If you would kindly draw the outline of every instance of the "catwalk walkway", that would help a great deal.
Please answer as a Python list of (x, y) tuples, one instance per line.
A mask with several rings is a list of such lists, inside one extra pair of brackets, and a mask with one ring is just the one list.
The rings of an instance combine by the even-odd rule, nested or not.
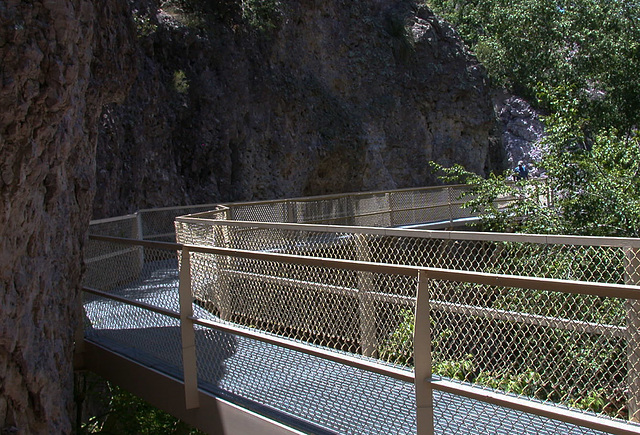
[[(199, 388), (228, 401), (306, 433), (325, 434), (416, 434), (415, 392), (412, 384), (266, 343), (198, 326), (196, 333)], [(147, 311), (139, 307), (87, 294), (84, 305), (86, 316), (86, 339), (145, 366), (179, 379), (182, 378), (181, 337), (178, 319)], [(593, 434), (600, 433), (553, 420), (479, 402), (459, 396), (434, 391), (435, 434), (513, 434), (515, 429), (521, 434)], [(140, 281), (112, 290), (111, 294), (170, 310), (179, 311), (177, 262), (166, 261), (146, 265), (143, 277)], [(194, 316), (202, 319), (219, 320), (194, 303)]]

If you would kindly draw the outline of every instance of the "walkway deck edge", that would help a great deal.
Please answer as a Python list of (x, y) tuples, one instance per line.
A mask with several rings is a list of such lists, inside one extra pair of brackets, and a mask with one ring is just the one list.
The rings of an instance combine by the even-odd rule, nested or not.
[(229, 402), (199, 390), (199, 408), (186, 410), (184, 388), (183, 382), (160, 372), (143, 366), (128, 358), (114, 353), (90, 341), (85, 340), (83, 350), (84, 368), (97, 374), (114, 383), (192, 426), (210, 434), (249, 434), (272, 435), (303, 435), (303, 433), (260, 415), (237, 406)]

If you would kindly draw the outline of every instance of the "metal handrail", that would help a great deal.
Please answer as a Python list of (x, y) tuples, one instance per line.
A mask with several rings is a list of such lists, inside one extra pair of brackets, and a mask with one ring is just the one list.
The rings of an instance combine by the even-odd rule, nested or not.
[(343, 269), (364, 272), (401, 275), (412, 277), (418, 277), (419, 272), (423, 271), (431, 279), (491, 285), (505, 287), (514, 287), (535, 290), (557, 291), (565, 293), (604, 296), (618, 298), (640, 300), (640, 285), (621, 284), (547, 278), (542, 278), (440, 268), (391, 264), (330, 258), (315, 257), (259, 251), (246, 250), (179, 243), (138, 240), (107, 236), (90, 235), (89, 239), (122, 244), (126, 244), (164, 250), (186, 251), (227, 256), (239, 258), (279, 262), (310, 266)]
[[(182, 251), (183, 259), (180, 275), (180, 287), (181, 299), (191, 304), (190, 285), (184, 282), (190, 275), (188, 261), (184, 261), (192, 252), (213, 254), (241, 258), (247, 258), (295, 264), (387, 274), (402, 275), (419, 278), (419, 286), (424, 290), (426, 281), (433, 279), (485, 284), (541, 290), (548, 290), (575, 294), (596, 295), (640, 300), (640, 286), (617, 284), (611, 284), (494, 274), (425, 267), (385, 264), (360, 261), (312, 257), (175, 243), (135, 240), (106, 236), (91, 235), (89, 239), (166, 250)], [(198, 325), (246, 337), (408, 382), (415, 382), (418, 396), (421, 388), (434, 389), (525, 412), (615, 434), (640, 434), (640, 427), (618, 421), (592, 416), (579, 412), (527, 400), (429, 376), (422, 379), (414, 374), (421, 368), (417, 356), (415, 372), (411, 372), (375, 362), (369, 359), (357, 358), (337, 352), (245, 328), (208, 321), (183, 312), (179, 313), (94, 289), (84, 288), (85, 292), (115, 300), (172, 317), (188, 321), (188, 328)], [(187, 382), (189, 369), (195, 377), (195, 367), (190, 368), (185, 365), (185, 391), (188, 405), (190, 397), (197, 397), (197, 382)], [(417, 294), (416, 311), (429, 311), (429, 296), (419, 289)], [(422, 330), (416, 326), (414, 343), (428, 343), (429, 330)], [(418, 417), (418, 433), (432, 433), (432, 428), (422, 426)], [(429, 412), (433, 411), (432, 406), (425, 408)], [(191, 407), (198, 406), (191, 400)], [(190, 349), (182, 349), (195, 351), (195, 346)], [(191, 361), (195, 365), (195, 356)]]
[[(428, 281), (433, 280), (527, 289), (625, 299), (631, 304), (640, 299), (639, 272), (640, 239), (453, 231), (444, 231), (318, 224), (322, 222), (363, 218), (360, 222), (380, 222), (374, 216), (383, 214), (382, 222), (401, 225), (407, 217), (393, 218), (392, 213), (418, 212), (412, 216), (425, 216), (420, 209), (449, 207), (448, 222), (453, 223), (461, 214), (450, 208), (461, 204), (452, 200), (452, 191), (467, 186), (461, 185), (398, 190), (393, 192), (449, 190), (446, 196), (437, 194), (430, 205), (407, 206), (403, 199), (391, 200), (390, 192), (363, 192), (282, 200), (210, 205), (217, 210), (176, 217), (176, 224), (197, 224), (215, 227), (216, 237), (222, 237), (220, 248), (192, 243), (177, 243), (143, 240), (143, 220), (155, 234), (145, 234), (150, 238), (168, 236), (168, 217), (186, 207), (167, 207), (159, 210), (162, 214), (155, 219), (151, 208), (125, 217), (103, 219), (91, 223), (108, 225), (123, 221), (123, 232), (132, 231), (130, 236), (120, 237), (90, 235), (90, 240), (126, 245), (124, 249), (85, 259), (88, 265), (111, 260), (121, 254), (141, 266), (146, 261), (143, 248), (180, 251), (180, 313), (87, 287), (86, 292), (132, 305), (180, 320), (182, 334), (185, 401), (187, 408), (198, 407), (193, 325), (221, 330), (405, 381), (415, 383), (419, 435), (433, 430), (433, 389), (594, 429), (619, 434), (640, 433), (638, 426), (557, 406), (433, 377), (431, 373), (431, 351), (428, 319), (432, 311), (465, 314), (481, 318), (540, 326), (626, 340), (628, 348), (638, 340), (638, 315), (631, 320), (627, 311), (627, 326), (601, 324), (446, 301), (429, 298)], [(199, 318), (193, 315), (192, 306), (190, 260), (191, 253), (212, 254), (226, 258), (239, 258), (356, 271), (359, 280), (357, 285), (333, 285), (268, 275), (269, 271), (234, 270), (233, 262), (222, 261), (219, 266), (226, 277), (257, 280), (266, 279), (275, 284), (285, 284), (356, 298), (364, 292), (371, 301), (416, 307), (415, 325), (414, 372), (380, 363), (365, 352), (365, 337), (361, 335), (363, 356), (356, 357), (256, 330)], [(452, 269), (371, 262), (367, 245), (386, 237), (443, 240), (455, 247), (460, 242), (502, 242), (498, 249), (511, 244), (559, 245), (622, 248), (625, 258), (623, 284), (615, 284), (469, 271)], [(258, 245), (248, 249), (231, 249), (236, 239), (250, 236), (250, 230), (337, 233), (336, 238), (360, 246), (360, 236), (371, 236), (363, 250), (355, 253), (356, 260), (349, 260), (280, 253), (278, 244), (262, 251)], [(361, 286), (369, 274), (401, 275), (418, 279), (417, 297), (383, 292)], [(234, 215), (239, 218), (256, 216), (288, 220), (290, 222), (268, 222), (231, 219)], [(630, 379), (637, 379), (639, 363), (634, 353), (633, 374), (629, 372)], [(345, 201), (350, 198), (372, 198), (356, 206)], [(333, 213), (333, 217), (311, 219), (315, 210), (326, 216)], [(299, 204), (318, 202), (318, 207), (296, 208)], [(255, 213), (249, 208), (257, 205), (266, 206)], [(371, 204), (384, 206), (378, 211), (371, 211)], [(319, 201), (342, 201), (328, 206)], [(355, 216), (340, 215), (345, 211), (355, 211)], [(306, 218), (317, 223), (295, 223)], [(364, 334), (366, 326), (361, 324), (360, 334)], [(412, 205), (415, 198), (405, 196)], [(635, 391), (631, 397), (639, 397)]]

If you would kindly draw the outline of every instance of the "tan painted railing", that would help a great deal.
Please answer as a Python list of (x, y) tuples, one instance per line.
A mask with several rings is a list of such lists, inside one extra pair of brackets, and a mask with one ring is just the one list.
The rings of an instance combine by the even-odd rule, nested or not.
[[(199, 408), (198, 386), (206, 357), (198, 354), (196, 334), (203, 328), (250, 339), (414, 384), (414, 407), (417, 433), (461, 431), (445, 415), (461, 423), (468, 403), (443, 411), (433, 392), (472, 399), (477, 407), (492, 406), (520, 411), (513, 419), (513, 432), (533, 415), (609, 433), (640, 433), (638, 426), (625, 420), (635, 420), (640, 394), (638, 251), (640, 239), (501, 234), (230, 220), (236, 206), (228, 205), (215, 212), (176, 218), (177, 244), (125, 239), (142, 237), (123, 234), (124, 238), (93, 235), (87, 257), (87, 292), (101, 299), (109, 299), (177, 320), (181, 328), (181, 349), (186, 408)], [(261, 220), (262, 214), (306, 221), (312, 209), (329, 219), (347, 219), (341, 210), (357, 210), (364, 216), (376, 215), (360, 203), (337, 196), (338, 206), (312, 201), (255, 203), (235, 216)], [(179, 291), (181, 304), (168, 307), (145, 295), (152, 293), (147, 286), (133, 292), (127, 284), (143, 276), (150, 264), (180, 259)], [(427, 207), (414, 206), (395, 208), (422, 217), (420, 224), (442, 219), (419, 214)], [(378, 206), (394, 196), (377, 194), (362, 197)], [(100, 322), (109, 322), (94, 312), (91, 331), (99, 338)], [(405, 225), (409, 223), (389, 214), (382, 221)], [(556, 431), (570, 431), (559, 422)], [(431, 210), (439, 207), (432, 199)]]

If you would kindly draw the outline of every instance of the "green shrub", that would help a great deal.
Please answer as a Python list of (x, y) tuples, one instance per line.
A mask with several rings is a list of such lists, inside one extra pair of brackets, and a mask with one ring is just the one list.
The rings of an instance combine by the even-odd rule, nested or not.
[(432, 369), (434, 374), (440, 375), (448, 378), (466, 382), (474, 382), (476, 378), (476, 367), (473, 355), (469, 354), (459, 360), (454, 360), (434, 361)]
[(157, 29), (157, 25), (151, 21), (150, 17), (139, 13), (137, 11), (133, 11), (133, 19), (136, 26), (136, 30), (138, 38), (146, 37), (152, 35)]
[(407, 309), (400, 312), (400, 316), (401, 320), (396, 329), (390, 335), (379, 350), (381, 359), (397, 364), (407, 366), (413, 366), (413, 340), (415, 316), (412, 310)]
[(242, 17), (249, 25), (261, 31), (265, 31), (277, 28), (280, 22), (282, 14), (282, 3), (278, 0), (242, 0)]
[(174, 72), (173, 80), (173, 84), (174, 88), (178, 93), (183, 94), (188, 93), (189, 87), (189, 82), (184, 71), (182, 70), (178, 70)]
[[(483, 319), (449, 313), (435, 312), (431, 320), (433, 373), (451, 379), (475, 384), (510, 393), (563, 404), (612, 416), (625, 418), (625, 398), (622, 387), (626, 373), (624, 340), (615, 336), (607, 339), (598, 335), (565, 331), (560, 329), (496, 320)], [(380, 348), (380, 358), (391, 362), (409, 367), (413, 366), (413, 338), (415, 319), (412, 310), (400, 310), (398, 326), (389, 335)], [(548, 308), (547, 314), (553, 311), (548, 304), (543, 304), (538, 300), (524, 296), (510, 306), (510, 310), (524, 312), (532, 304)]]
[(100, 416), (93, 416), (81, 428), (80, 433), (93, 434), (144, 435), (166, 434), (183, 435), (204, 435), (200, 431), (192, 428), (183, 422), (167, 413), (156, 408), (134, 395), (112, 384), (107, 383), (110, 397), (107, 414)]

